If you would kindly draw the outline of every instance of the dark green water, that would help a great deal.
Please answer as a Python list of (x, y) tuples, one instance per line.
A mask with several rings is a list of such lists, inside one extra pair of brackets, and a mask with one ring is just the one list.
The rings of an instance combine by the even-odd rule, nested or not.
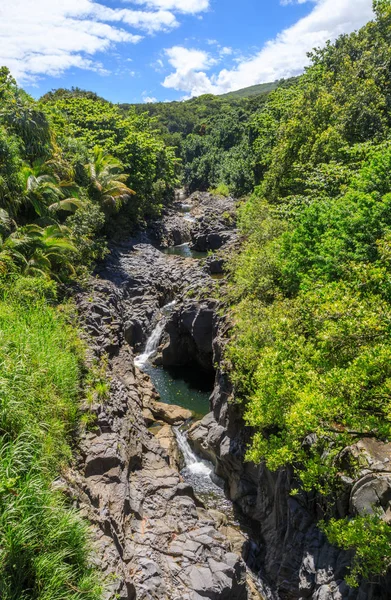
[(177, 405), (193, 411), (199, 417), (206, 415), (209, 411), (209, 398), (213, 385), (214, 376), (200, 371), (197, 369), (178, 368), (167, 370), (160, 367), (155, 367), (149, 363), (144, 366), (143, 371), (149, 375), (154, 385), (160, 396), (162, 402)]
[(164, 254), (174, 256), (180, 256), (186, 258), (201, 259), (207, 257), (207, 252), (200, 252), (194, 251), (190, 249), (189, 244), (186, 243), (181, 245), (162, 249), (160, 250)]

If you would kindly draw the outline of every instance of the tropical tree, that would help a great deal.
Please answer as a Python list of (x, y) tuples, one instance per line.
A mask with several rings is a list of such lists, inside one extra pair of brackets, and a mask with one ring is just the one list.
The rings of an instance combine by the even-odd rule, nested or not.
[(90, 161), (87, 166), (88, 173), (90, 178), (90, 192), (92, 199), (96, 200), (105, 212), (109, 214), (118, 211), (129, 199), (135, 192), (126, 185), (128, 176), (123, 173), (123, 167), (121, 161), (106, 153), (99, 146), (95, 146), (92, 153)]
[(33, 167), (25, 166), (22, 171), (26, 197), (33, 207), (38, 216), (42, 217), (47, 216), (60, 211), (74, 212), (81, 204), (81, 200), (77, 198), (78, 189), (74, 182), (62, 181), (54, 174), (47, 173), (48, 163), (36, 162)]
[(0, 262), (12, 260), (24, 275), (39, 275), (49, 276), (59, 280), (64, 279), (65, 274), (74, 274), (72, 263), (72, 254), (76, 252), (76, 248), (71, 237), (69, 229), (63, 225), (55, 224), (44, 227), (32, 224), (18, 229), (5, 238), (1, 239), (0, 256)]

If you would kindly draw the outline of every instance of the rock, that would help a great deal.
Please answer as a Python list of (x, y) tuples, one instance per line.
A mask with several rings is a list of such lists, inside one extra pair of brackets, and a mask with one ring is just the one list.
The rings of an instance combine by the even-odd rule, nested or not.
[(391, 520), (391, 473), (387, 474), (381, 473), (368, 473), (359, 479), (353, 486), (350, 497), (350, 508), (352, 513), (360, 515), (381, 513), (383, 519), (389, 523)]
[[(108, 581), (107, 600), (116, 597), (122, 600), (190, 600), (200, 594), (192, 586), (190, 572), (200, 569), (211, 584), (211, 590), (204, 587), (200, 597), (239, 600), (246, 598), (245, 566), (240, 557), (232, 555), (229, 542), (218, 530), (210, 516), (198, 512), (199, 503), (191, 487), (182, 481), (177, 469), (171, 467), (175, 463), (172, 428), (165, 426), (160, 430), (161, 443), (147, 430), (147, 423), (162, 417), (171, 423), (180, 423), (192, 416), (190, 411), (156, 402), (156, 394), (148, 378), (135, 369), (132, 347), (140, 346), (155, 324), (161, 307), (177, 297), (179, 303), (190, 287), (201, 288), (210, 278), (195, 261), (165, 256), (149, 245), (129, 242), (111, 247), (111, 253), (99, 271), (99, 277), (91, 282), (91, 289), (77, 298), (79, 310), (90, 349), (88, 361), (98, 360), (108, 352), (107, 377), (109, 392), (105, 398), (96, 398), (92, 406), (95, 419), (94, 431), (83, 433), (79, 445), (79, 456), (66, 478), (67, 492), (90, 524), (94, 550), (94, 562)], [(205, 324), (202, 317), (196, 327), (199, 347), (207, 346)], [(210, 559), (226, 567), (211, 572)], [(193, 573), (194, 586), (202, 585)], [(85, 402), (84, 411), (90, 410)]]
[(154, 423), (156, 420), (152, 412), (149, 408), (143, 408), (142, 412), (146, 425), (148, 426)]
[(171, 425), (179, 425), (192, 418), (193, 412), (189, 410), (175, 405), (171, 405), (159, 402), (155, 402), (150, 406), (151, 411), (156, 419), (159, 419)]
[(203, 302), (187, 301), (174, 311), (166, 325), (165, 330), (166, 336), (162, 351), (162, 362), (164, 366), (184, 366), (197, 364), (202, 369), (208, 372), (213, 372), (213, 350), (212, 345), (215, 314), (217, 303), (211, 299)]
[(182, 462), (178, 446), (175, 435), (171, 426), (166, 423), (162, 428), (158, 430), (155, 436), (159, 443), (165, 451), (169, 459), (169, 463), (171, 467), (175, 469), (180, 470)]
[(225, 244), (232, 243), (235, 239), (237, 235), (235, 230), (236, 218), (236, 208), (234, 199), (220, 196), (215, 196), (206, 192), (202, 193), (196, 191), (188, 200), (194, 207), (192, 213), (198, 215), (197, 221), (191, 230), (192, 246), (193, 249), (203, 252), (210, 250), (217, 250)]
[(218, 461), (214, 448), (217, 448), (226, 430), (215, 421), (213, 413), (209, 413), (202, 420), (197, 422), (189, 428), (188, 437), (189, 442), (197, 454), (198, 454), (211, 462), (216, 466)]

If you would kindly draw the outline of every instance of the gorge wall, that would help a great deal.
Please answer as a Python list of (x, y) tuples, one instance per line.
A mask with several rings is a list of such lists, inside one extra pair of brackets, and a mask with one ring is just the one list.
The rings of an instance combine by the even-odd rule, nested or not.
[[(222, 281), (210, 275), (223, 273), (224, 255), (236, 242), (233, 200), (221, 198), (218, 202), (208, 194), (196, 194), (190, 198), (192, 218), (185, 219), (174, 209), (139, 239), (116, 246), (86, 293), (79, 296), (78, 302), (90, 348), (92, 362), (108, 356), (107, 372), (110, 383), (110, 391), (84, 408), (95, 420), (81, 441), (77, 467), (68, 475), (68, 490), (90, 521), (95, 539), (95, 559), (100, 569), (112, 579), (106, 598), (117, 596), (122, 600), (145, 599), (198, 600), (202, 598), (236, 600), (265, 597), (275, 600), (385, 600), (390, 597), (391, 581), (363, 582), (359, 589), (352, 589), (343, 581), (353, 556), (330, 545), (316, 524), (324, 516), (327, 499), (314, 493), (290, 494), (297, 485), (292, 469), (283, 469), (273, 474), (264, 467), (245, 462), (245, 451), (252, 432), (244, 424), (240, 406), (234, 402), (234, 392), (222, 358), (229, 325), (220, 313), (216, 290)], [(213, 512), (205, 509), (178, 472), (179, 459), (173, 459), (175, 441), (168, 428), (166, 444), (162, 444), (148, 429), (148, 425), (162, 417), (169, 424), (182, 422), (188, 415), (179, 413), (173, 420), (165, 416), (149, 378), (134, 366), (134, 351), (140, 351), (164, 306), (175, 300), (176, 304), (164, 325), (161, 345), (155, 361), (165, 367), (197, 366), (201, 376), (217, 370), (209, 414), (191, 427), (188, 437), (196, 452), (214, 463), (217, 475), (225, 480), (227, 490), (248, 535), (241, 546), (226, 537)], [(339, 517), (367, 510), (375, 503), (387, 515), (391, 498), (390, 445), (364, 440), (348, 451), (360, 456), (362, 467), (356, 480), (344, 478), (340, 496), (333, 504), (335, 513)], [(164, 254), (153, 246), (167, 247), (189, 241), (194, 251), (224, 249), (202, 262)], [(258, 592), (246, 578), (246, 563), (259, 579)]]
[[(91, 523), (95, 560), (109, 585), (105, 597), (122, 599), (198, 600), (202, 598), (244, 600), (248, 597), (245, 564), (232, 550), (229, 541), (218, 529), (213, 517), (195, 497), (192, 488), (184, 482), (165, 449), (148, 429), (151, 413), (160, 414), (156, 394), (148, 378), (135, 367), (133, 348), (140, 348), (152, 328), (161, 307), (175, 297), (179, 301), (192, 290), (214, 285), (213, 280), (192, 260), (166, 256), (149, 244), (136, 245), (134, 241), (115, 248), (86, 293), (80, 294), (77, 301), (90, 351), (89, 363), (104, 365), (105, 377), (109, 383), (108, 390), (95, 394), (93, 401), (85, 402), (84, 410), (89, 416), (89, 425), (81, 437), (75, 468), (68, 473), (66, 484), (68, 492)], [(172, 422), (180, 422), (188, 416), (179, 412)]]

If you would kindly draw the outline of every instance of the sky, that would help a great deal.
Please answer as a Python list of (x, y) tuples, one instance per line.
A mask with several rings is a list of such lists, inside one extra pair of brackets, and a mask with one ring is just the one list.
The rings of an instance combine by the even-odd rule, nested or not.
[(371, 0), (0, 0), (0, 66), (7, 66), (20, 85), (36, 98), (57, 87), (78, 87), (94, 91), (112, 102), (146, 102), (180, 100), (206, 93), (220, 94), (253, 85), (300, 74), (308, 63), (307, 52), (342, 34), (358, 29), (373, 17)]

